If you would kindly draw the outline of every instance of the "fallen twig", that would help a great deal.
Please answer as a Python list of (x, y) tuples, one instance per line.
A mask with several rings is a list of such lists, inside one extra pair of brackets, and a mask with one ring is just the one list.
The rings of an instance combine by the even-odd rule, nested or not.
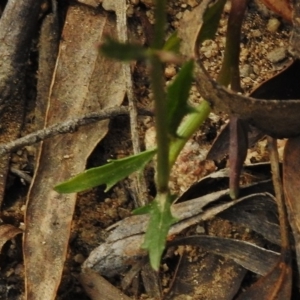
[(32, 177), (25, 172), (16, 168), (12, 167), (11, 166), (10, 171), (11, 173), (19, 177), (29, 184), (31, 184), (32, 178)]
[[(131, 72), (129, 63), (123, 63), (122, 68), (125, 76), (126, 84), (126, 93), (128, 100), (129, 113), (130, 119), (130, 123), (131, 137), (133, 149), (133, 154), (137, 154), (141, 152), (140, 145), (137, 117), (138, 113), (136, 105), (136, 101), (134, 93)], [(115, 12), (117, 20), (117, 27), (118, 37), (119, 41), (124, 43), (128, 42), (127, 25), (126, 4), (126, 0), (105, 0), (102, 4), (105, 9), (112, 10)], [(147, 204), (148, 195), (146, 181), (143, 172), (136, 172), (129, 177), (132, 179), (131, 189), (131, 193), (135, 203), (136, 207), (142, 206)]]
[[(78, 127), (90, 124), (99, 121), (112, 118), (121, 115), (129, 115), (129, 109), (124, 106), (119, 107), (114, 107), (102, 110), (101, 112), (96, 112), (88, 114), (82, 117), (76, 118), (70, 120), (50, 126), (46, 128), (32, 133), (8, 143), (4, 144), (0, 144), (0, 156), (21, 148), (28, 145), (31, 145), (46, 139), (60, 134), (70, 133), (78, 130)], [(149, 115), (153, 114), (149, 111), (141, 110), (141, 114)]]

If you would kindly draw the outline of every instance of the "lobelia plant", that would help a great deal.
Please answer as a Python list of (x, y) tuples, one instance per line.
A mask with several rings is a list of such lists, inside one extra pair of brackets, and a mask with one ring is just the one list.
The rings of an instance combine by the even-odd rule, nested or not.
[[(127, 43), (120, 43), (108, 37), (105, 43), (100, 46), (100, 52), (111, 58), (126, 61), (141, 59), (146, 60), (149, 66), (151, 86), (154, 95), (156, 136), (157, 145), (155, 149), (145, 151), (122, 159), (112, 160), (102, 166), (90, 169), (54, 187), (58, 193), (66, 193), (79, 192), (99, 185), (106, 184), (106, 191), (118, 182), (132, 173), (143, 169), (150, 160), (156, 155), (156, 176), (155, 180), (157, 195), (151, 203), (134, 211), (135, 214), (148, 213), (150, 218), (142, 247), (149, 251), (150, 264), (155, 270), (159, 269), (161, 257), (165, 247), (166, 237), (170, 227), (176, 220), (171, 213), (171, 206), (176, 196), (170, 193), (169, 186), (170, 171), (183, 147), (188, 140), (199, 128), (207, 118), (211, 109), (209, 103), (204, 100), (196, 108), (188, 105), (189, 93), (193, 78), (194, 61), (191, 57), (184, 63), (172, 84), (166, 89), (164, 81), (163, 66), (165, 62), (182, 62), (183, 58), (179, 54), (180, 39), (174, 33), (165, 43), (165, 35), (164, 30), (166, 23), (166, 0), (156, 0), (155, 13), (154, 39), (151, 47), (147, 49), (141, 46)], [(226, 1), (219, 0), (205, 10), (202, 27), (198, 37), (198, 43), (211, 38), (215, 35), (221, 14)]]

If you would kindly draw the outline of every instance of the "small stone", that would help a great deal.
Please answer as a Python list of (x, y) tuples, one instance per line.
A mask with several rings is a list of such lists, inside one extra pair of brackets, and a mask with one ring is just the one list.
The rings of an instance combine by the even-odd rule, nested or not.
[(252, 72), (253, 71), (252, 68), (249, 64), (246, 64), (240, 67), (240, 73), (241, 77), (246, 77), (250, 76), (250, 75)]
[(202, 226), (198, 225), (196, 228), (196, 232), (199, 234), (204, 234), (205, 232), (205, 228)]
[(112, 199), (110, 198), (105, 198), (104, 201), (107, 205), (108, 204), (112, 203)]
[(224, 12), (229, 13), (231, 9), (231, 1), (227, 1), (224, 7)]
[(19, 226), (19, 227), (21, 230), (25, 230), (25, 225), (22, 221)]
[(209, 50), (205, 52), (204, 51), (204, 56), (209, 59), (210, 58), (212, 57), (212, 52), (213, 51)]
[(253, 65), (253, 72), (258, 75), (259, 73), (260, 75), (260, 70), (259, 66), (255, 65)]
[(182, 17), (183, 13), (182, 12), (178, 12), (176, 15), (176, 17), (179, 21)]
[(81, 254), (76, 254), (73, 258), (73, 260), (77, 263), (82, 264), (85, 260), (84, 256)]
[(130, 216), (131, 214), (132, 213), (128, 210), (121, 207), (119, 207), (118, 210), (118, 216), (122, 219), (123, 219)]
[(262, 36), (262, 34), (260, 30), (256, 29), (251, 31), (253, 32), (251, 33), (252, 37), (257, 38)]
[(249, 54), (249, 50), (245, 48), (242, 48), (241, 51), (240, 55), (241, 59), (246, 59), (247, 58)]
[(197, 1), (195, 0), (187, 0), (187, 5), (192, 6), (190, 7), (194, 7), (198, 5)]
[(14, 272), (17, 276), (18, 275), (22, 274), (24, 270), (24, 266), (21, 264), (17, 264), (17, 266), (15, 268)]
[(242, 81), (246, 84), (252, 83), (250, 82), (252, 81), (250, 77), (245, 77), (245, 79), (244, 77)]
[(154, 5), (154, 0), (142, 0), (140, 1), (148, 7), (153, 7)]
[(270, 18), (267, 24), (267, 30), (271, 32), (276, 32), (278, 29), (280, 25), (280, 21), (279, 20), (275, 18), (271, 18), (271, 20)]
[(275, 63), (279, 62), (285, 59), (287, 54), (287, 52), (285, 48), (283, 47), (280, 47), (276, 48), (267, 54), (267, 58), (270, 62)]
[(145, 137), (144, 140), (145, 146), (147, 150), (149, 149), (153, 149), (156, 145), (156, 134), (155, 127), (153, 126), (149, 128), (148, 128), (145, 133)]
[(126, 16), (128, 17), (132, 17), (134, 14), (134, 9), (133, 5), (128, 5), (126, 12)]
[(104, 10), (109, 11), (115, 11), (116, 7), (115, 3), (112, 1), (108, 0), (104, 0), (103, 2), (102, 0), (102, 6)]
[(165, 72), (164, 73), (165, 77), (169, 79), (175, 76), (176, 74), (176, 70), (174, 66), (169, 66), (165, 68)]

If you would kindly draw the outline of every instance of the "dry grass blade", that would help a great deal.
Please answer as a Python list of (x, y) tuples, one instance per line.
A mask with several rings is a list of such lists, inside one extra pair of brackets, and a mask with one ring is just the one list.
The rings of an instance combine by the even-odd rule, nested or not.
[[(27, 299), (55, 299), (62, 273), (67, 251), (73, 213), (76, 201), (76, 194), (62, 195), (54, 192), (53, 188), (56, 184), (69, 178), (74, 174), (84, 171), (87, 158), (96, 145), (107, 133), (109, 120), (106, 120), (80, 129), (75, 133), (62, 136), (57, 136), (42, 143), (35, 175), (29, 192), (25, 219), (26, 227), (24, 241), (25, 282)], [(115, 21), (108, 15), (80, 5), (69, 7), (63, 32), (64, 38), (61, 42), (50, 94), (45, 125), (49, 126), (63, 121), (67, 118), (71, 119), (104, 108), (120, 105), (124, 99), (125, 90), (123, 74), (119, 73), (120, 63), (109, 61), (99, 55), (96, 45), (102, 42), (103, 34), (115, 35)]]

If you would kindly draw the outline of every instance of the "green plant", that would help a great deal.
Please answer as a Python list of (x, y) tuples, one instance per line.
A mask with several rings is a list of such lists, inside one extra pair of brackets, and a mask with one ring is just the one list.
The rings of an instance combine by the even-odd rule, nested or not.
[[(159, 267), (161, 256), (164, 250), (167, 234), (170, 227), (177, 220), (172, 216), (170, 208), (175, 196), (171, 194), (168, 186), (169, 182), (170, 171), (185, 143), (206, 119), (210, 112), (210, 104), (204, 100), (197, 108), (190, 107), (187, 102), (193, 77), (194, 60), (190, 59), (182, 65), (181, 69), (173, 83), (165, 90), (163, 67), (166, 58), (183, 61), (178, 52), (180, 41), (174, 33), (165, 43), (164, 29), (166, 22), (166, 0), (157, 0), (155, 12), (155, 37), (152, 45), (148, 50), (138, 45), (120, 43), (109, 38), (99, 49), (103, 54), (112, 58), (126, 61), (138, 59), (144, 59), (149, 63), (151, 85), (154, 96), (156, 133), (157, 145), (156, 149), (146, 151), (123, 159), (111, 161), (106, 165), (88, 170), (55, 187), (56, 191), (62, 193), (78, 192), (102, 184), (107, 184), (107, 190), (119, 181), (136, 171), (143, 169), (152, 158), (157, 154), (156, 179), (156, 186), (157, 194), (153, 202), (142, 208), (136, 209), (135, 213), (150, 213), (150, 220), (142, 247), (148, 250), (151, 266), (157, 271)], [(203, 25), (198, 38), (198, 44), (207, 38), (211, 38), (215, 33), (225, 1), (219, 0), (205, 12)]]

